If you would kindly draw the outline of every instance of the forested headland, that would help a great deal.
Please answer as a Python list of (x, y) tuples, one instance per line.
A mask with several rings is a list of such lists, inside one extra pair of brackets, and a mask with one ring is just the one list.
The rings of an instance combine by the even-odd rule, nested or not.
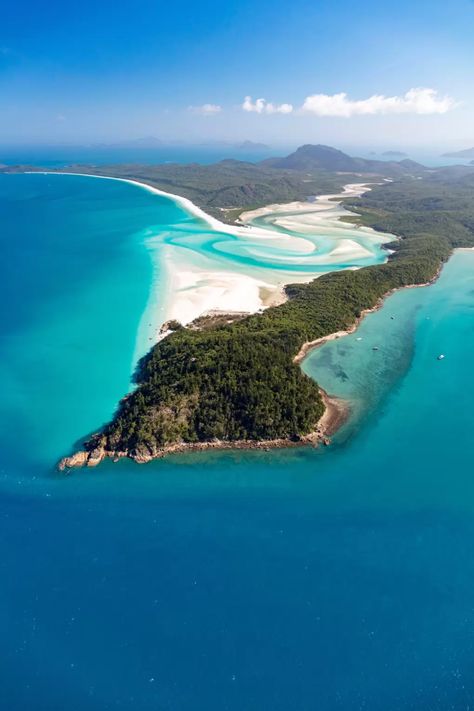
[(284, 304), (227, 324), (220, 324), (200, 329), (181, 327), (152, 348), (139, 365), (136, 376), (137, 388), (122, 400), (112, 421), (86, 443), (85, 451), (77, 460), (64, 460), (63, 464), (95, 464), (105, 456), (129, 456), (141, 462), (160, 455), (179, 444), (249, 442), (298, 441), (314, 431), (325, 409), (317, 383), (306, 376), (294, 361), (295, 356), (305, 343), (351, 327), (364, 311), (373, 307), (390, 291), (404, 286), (426, 284), (434, 278), (455, 247), (474, 247), (474, 170), (444, 170), (430, 172), (422, 179), (406, 176), (378, 186), (360, 198), (347, 201), (348, 206), (359, 214), (359, 223), (398, 235), (400, 239), (390, 244), (392, 252), (386, 264), (327, 274), (308, 284), (296, 284), (285, 287), (288, 299)]

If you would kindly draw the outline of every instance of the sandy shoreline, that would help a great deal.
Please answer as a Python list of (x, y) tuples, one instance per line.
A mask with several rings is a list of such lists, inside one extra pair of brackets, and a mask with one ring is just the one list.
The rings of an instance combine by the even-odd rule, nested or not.
[[(286, 243), (289, 238), (293, 248), (298, 248), (303, 252), (307, 250), (306, 240), (270, 232), (269, 230), (245, 224), (230, 224), (222, 222), (208, 214), (189, 199), (182, 196), (164, 191), (149, 184), (133, 179), (84, 173), (80, 173), (64, 171), (33, 171), (26, 171), (26, 174), (59, 175), (69, 175), (81, 177), (87, 177), (105, 180), (112, 180), (135, 185), (152, 193), (172, 200), (189, 214), (205, 222), (213, 231), (222, 232), (238, 237), (247, 238), (251, 235), (264, 240), (276, 240)], [(344, 192), (339, 195), (327, 196), (337, 198), (337, 197), (346, 198), (348, 194)], [(300, 204), (312, 205), (310, 202)], [(333, 202), (331, 207), (336, 206)]]
[[(246, 312), (250, 314), (281, 303), (286, 299), (284, 288), (287, 283), (312, 281), (321, 274), (311, 270), (323, 260), (330, 271), (333, 264), (370, 257), (372, 253), (351, 239), (340, 239), (329, 254), (320, 255), (310, 240), (296, 235), (278, 232), (269, 227), (262, 227), (251, 224), (253, 213), (242, 213), (239, 218), (243, 225), (229, 226), (210, 216), (187, 199), (141, 184), (152, 192), (172, 198), (189, 213), (204, 220), (213, 230), (239, 237), (243, 251), (256, 239), (267, 248), (271, 246), (273, 264), (283, 264), (290, 273), (294, 265), (299, 265), (303, 257), (307, 267), (307, 274), (295, 271), (274, 281), (275, 277), (269, 273), (256, 277), (254, 269), (249, 273), (238, 272), (216, 264), (196, 265), (196, 254), (188, 262), (183, 255), (168, 251), (163, 262), (170, 284), (169, 305), (166, 309), (166, 320), (175, 319), (186, 325), (202, 315), (215, 310), (233, 312)], [(343, 229), (348, 229), (348, 222), (340, 223), (340, 216), (350, 214), (342, 208), (334, 214), (345, 197), (361, 195), (370, 188), (367, 183), (347, 184), (341, 194), (321, 195), (314, 201), (274, 205), (261, 208), (261, 212), (274, 214), (291, 210), (298, 204), (300, 217), (314, 216), (307, 234), (316, 233), (322, 227), (321, 216), (325, 218), (324, 226), (340, 224)], [(296, 232), (302, 226), (294, 218), (293, 228)], [(381, 234), (381, 240), (389, 241), (390, 237)], [(368, 234), (376, 234), (373, 230), (367, 229)], [(287, 225), (277, 225), (286, 229)]]
[[(233, 226), (221, 222), (207, 213), (187, 198), (166, 192), (146, 183), (132, 179), (64, 171), (42, 171), (46, 175), (72, 175), (107, 180), (115, 180), (134, 185), (154, 194), (171, 199), (189, 214), (203, 221), (212, 231), (227, 234), (242, 240), (243, 250), (258, 249), (258, 244), (271, 249), (274, 263), (287, 267), (287, 273), (266, 274), (263, 267), (261, 277), (235, 270), (232, 264), (214, 264), (202, 255), (188, 254), (184, 251), (159, 243), (159, 236), (147, 238), (146, 245), (153, 257), (160, 260), (159, 266), (162, 270), (161, 281), (167, 283), (158, 311), (156, 300), (156, 283), (152, 284), (149, 301), (140, 326), (142, 350), (157, 340), (161, 323), (174, 318), (185, 325), (209, 311), (244, 311), (250, 314), (284, 301), (284, 284), (311, 281), (322, 273), (316, 270), (320, 264), (326, 265), (330, 271), (333, 264), (371, 257), (371, 252), (352, 239), (338, 238), (337, 245), (328, 253), (320, 254), (309, 237), (321, 228), (330, 229), (336, 225), (341, 229), (350, 227), (349, 222), (340, 223), (339, 216), (351, 214), (343, 209), (337, 209), (344, 198), (361, 195), (370, 188), (368, 183), (347, 184), (341, 193), (318, 196), (315, 200), (267, 206), (258, 210), (242, 213), (239, 219), (242, 224)], [(277, 214), (276, 225), (281, 228), (307, 231), (308, 238), (283, 233), (272, 229), (249, 224), (256, 216)], [(291, 225), (279, 224), (278, 213), (297, 212), (291, 219)], [(303, 259), (308, 271), (296, 270)], [(368, 229), (368, 233), (377, 234)]]
[(248, 236), (249, 230), (255, 231), (263, 237), (269, 237), (268, 231), (254, 227), (248, 228), (248, 223), (256, 217), (280, 211), (286, 211), (317, 212), (326, 211), (335, 207), (344, 199), (351, 196), (358, 197), (370, 190), (371, 183), (352, 183), (344, 186), (342, 193), (323, 195), (317, 196), (314, 201), (299, 201), (291, 203), (276, 203), (251, 211), (242, 212), (239, 216), (240, 225), (233, 225), (222, 222), (206, 213), (203, 209), (196, 205), (189, 199), (179, 195), (161, 190), (147, 183), (128, 178), (64, 171), (25, 171), (26, 174), (58, 175), (69, 175), (107, 180), (112, 180), (132, 184), (142, 188), (154, 194), (171, 199), (188, 213), (202, 220), (210, 226), (213, 230), (226, 232), (238, 236)]
[[(187, 255), (184, 250), (175, 251), (172, 247), (159, 244), (159, 236), (146, 239), (146, 245), (152, 255), (152, 259), (159, 258), (162, 272), (161, 281), (167, 284), (158, 310), (156, 300), (156, 283), (151, 284), (149, 301), (139, 328), (142, 335), (137, 346), (136, 360), (157, 340), (161, 323), (174, 318), (185, 325), (209, 311), (215, 310), (230, 311), (245, 311), (250, 314), (282, 302), (284, 284), (296, 280), (309, 281), (318, 275), (312, 273), (302, 277), (296, 272), (288, 280), (275, 282), (237, 271), (222, 264), (213, 265), (210, 260), (201, 255)], [(303, 255), (314, 249), (313, 245), (304, 239), (259, 227), (242, 225), (228, 225), (209, 215), (190, 200), (178, 195), (166, 192), (146, 183), (132, 179), (64, 171), (42, 171), (43, 176), (67, 175), (117, 181), (134, 185), (154, 194), (172, 200), (188, 214), (201, 220), (214, 232), (227, 234), (246, 242), (255, 240), (264, 245), (283, 251), (291, 249), (294, 255)], [(284, 261), (291, 272), (291, 257), (287, 256)], [(154, 240), (160, 248), (154, 251)], [(342, 255), (336, 255), (334, 259), (340, 259)]]
[[(342, 200), (351, 197), (359, 197), (366, 192), (371, 190), (370, 183), (352, 183), (344, 186), (342, 193), (321, 195), (316, 197), (313, 201), (296, 201), (289, 203), (275, 203), (254, 210), (242, 212), (239, 216), (239, 221), (246, 224), (257, 218), (266, 216), (272, 214), (285, 213), (289, 212), (294, 213), (300, 212), (304, 214), (321, 213), (331, 210), (339, 206)], [(346, 214), (350, 215), (350, 211)]]
[(392, 289), (382, 296), (373, 307), (363, 310), (360, 315), (348, 329), (339, 331), (305, 343), (292, 361), (299, 365), (310, 352), (326, 343), (354, 333), (367, 315), (375, 312), (382, 308), (387, 298), (398, 291), (416, 288), (423, 288), (431, 285), (438, 280), (442, 267), (441, 265), (434, 277), (428, 282), (403, 286)]

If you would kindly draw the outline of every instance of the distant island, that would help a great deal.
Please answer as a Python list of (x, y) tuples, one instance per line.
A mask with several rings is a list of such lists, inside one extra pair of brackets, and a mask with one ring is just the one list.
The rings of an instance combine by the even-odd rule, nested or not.
[(465, 159), (474, 159), (474, 147), (473, 147), (462, 150), (453, 152), (449, 152), (442, 154), (442, 157)]
[(162, 148), (166, 143), (160, 139), (153, 136), (148, 136), (134, 139), (127, 139), (115, 142), (99, 144), (99, 147), (108, 148), (128, 148), (133, 149), (137, 148), (142, 149)]
[[(165, 325), (167, 336), (153, 346), (137, 368), (136, 388), (120, 402), (112, 421), (86, 441), (83, 450), (61, 460), (60, 469), (97, 464), (106, 457), (117, 459), (128, 457), (142, 463), (171, 452), (211, 448), (288, 446), (310, 442), (328, 442), (328, 437), (345, 419), (344, 407), (329, 398), (298, 366), (305, 353), (325, 340), (354, 329), (365, 313), (379, 306), (387, 294), (401, 287), (430, 284), (455, 247), (474, 247), (474, 170), (467, 166), (428, 169), (413, 161), (378, 161), (352, 157), (331, 147), (306, 145), (287, 156), (253, 164), (231, 160), (208, 166), (74, 166), (74, 172), (132, 178), (191, 199), (208, 212), (213, 210), (235, 221), (244, 207), (267, 205), (340, 190), (347, 182), (372, 182), (372, 189), (359, 198), (348, 198), (345, 203), (356, 213), (346, 219), (401, 238), (392, 243), (386, 264), (330, 273), (305, 284), (288, 284), (285, 289), (286, 302), (257, 314), (199, 319), (185, 327), (176, 321)], [(267, 366), (270, 351), (273, 363)]]
[(382, 153), (383, 156), (394, 158), (402, 158), (407, 157), (409, 156), (405, 153), (400, 151), (394, 150), (389, 150)]
[(263, 151), (271, 149), (267, 144), (247, 140), (240, 143), (235, 144), (235, 148), (242, 150), (251, 151)]

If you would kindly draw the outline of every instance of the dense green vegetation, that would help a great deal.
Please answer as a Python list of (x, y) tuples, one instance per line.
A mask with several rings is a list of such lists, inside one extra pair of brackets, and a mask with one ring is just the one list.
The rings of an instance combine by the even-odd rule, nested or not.
[(287, 289), (289, 300), (284, 304), (227, 325), (218, 325), (202, 330), (182, 328), (155, 346), (140, 364), (137, 375), (138, 389), (121, 402), (117, 414), (101, 435), (93, 438), (87, 445), (90, 450), (100, 442), (108, 450), (127, 451), (131, 454), (152, 453), (169, 443), (207, 441), (218, 438), (223, 440), (297, 438), (313, 430), (324, 409), (317, 384), (304, 375), (292, 359), (304, 343), (349, 327), (365, 309), (370, 308), (391, 289), (430, 281), (456, 246), (474, 246), (474, 170), (466, 172), (436, 172), (421, 180), (406, 178), (380, 186), (350, 204), (361, 214), (361, 223), (399, 234), (402, 239), (391, 244), (394, 253), (386, 264), (325, 275), (307, 285), (290, 285)]
[(189, 199), (208, 213), (224, 221), (233, 221), (243, 209), (251, 209), (275, 202), (287, 202), (304, 199), (309, 195), (314, 195), (339, 192), (344, 184), (361, 180), (356, 175), (342, 176), (324, 171), (314, 171), (310, 174), (297, 172), (292, 170), (277, 170), (263, 164), (256, 164), (234, 160), (225, 160), (212, 165), (189, 164), (139, 165), (69, 166), (67, 171), (78, 172), (132, 179), (145, 182), (166, 192), (178, 194)]
[(377, 186), (355, 201), (346, 201), (347, 205), (356, 209), (360, 216), (359, 221), (381, 231), (387, 231), (403, 237), (409, 237), (415, 234), (429, 233), (434, 241), (445, 238), (451, 247), (471, 246), (474, 227), (474, 171), (469, 167), (432, 170), (421, 180), (405, 179), (382, 186)]

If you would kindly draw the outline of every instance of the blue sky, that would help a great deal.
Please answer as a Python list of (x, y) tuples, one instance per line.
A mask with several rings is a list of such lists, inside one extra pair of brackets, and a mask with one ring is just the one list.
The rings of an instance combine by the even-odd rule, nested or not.
[[(185, 2), (85, 0), (71, 5), (54, 0), (44, 3), (21, 1), (3, 5), (0, 27), (0, 142), (73, 141), (113, 140), (146, 135), (193, 141), (208, 139), (250, 139), (276, 143), (315, 141), (349, 144), (474, 144), (474, 4), (473, 0), (376, 2), (347, 0), (279, 2), (275, 0), (229, 0), (225, 2)], [(431, 94), (406, 98), (407, 91), (422, 88), (435, 91)], [(393, 98), (388, 102), (370, 100), (374, 95)], [(251, 97), (246, 110), (242, 109), (246, 95)], [(342, 101), (333, 95), (346, 94)], [(255, 104), (262, 97), (267, 103)]]

